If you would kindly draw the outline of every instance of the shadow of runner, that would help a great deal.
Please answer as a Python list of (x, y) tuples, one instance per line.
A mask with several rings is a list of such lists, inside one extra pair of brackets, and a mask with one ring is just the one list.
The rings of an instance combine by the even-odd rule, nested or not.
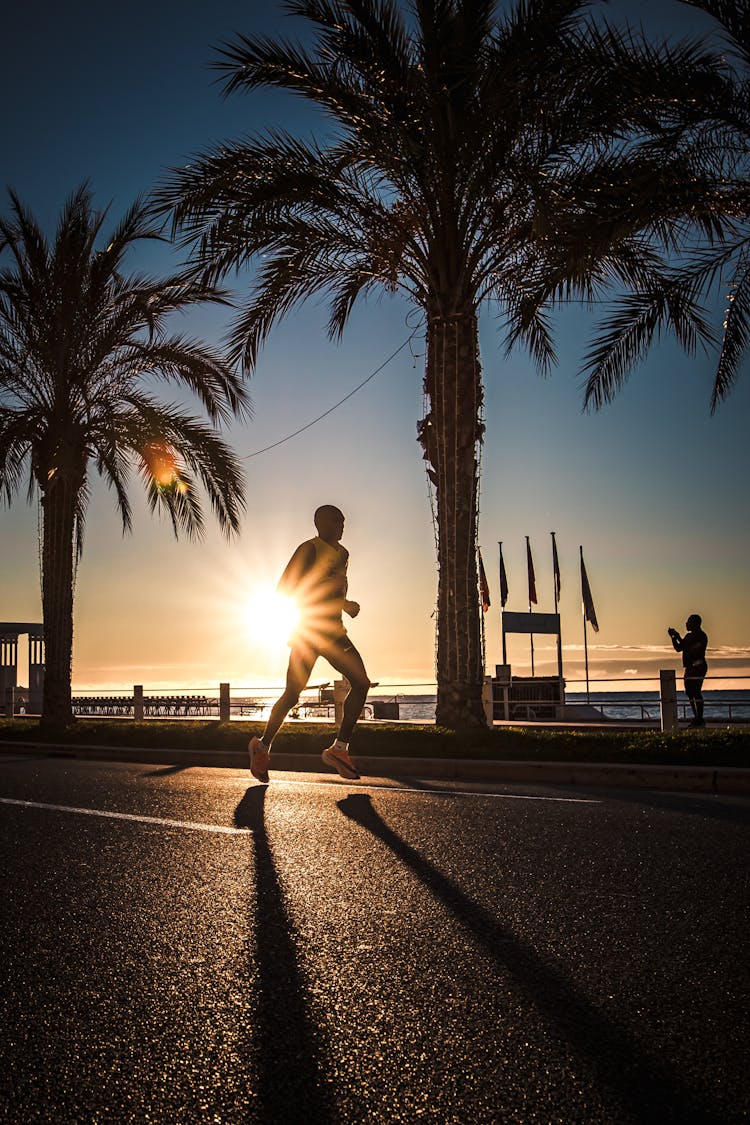
[(305, 1121), (307, 1125), (332, 1122), (334, 1117), (320, 1059), (321, 1052), (314, 1027), (309, 1016), (305, 985), (299, 966), (293, 936), (294, 930), (277, 874), (264, 823), (264, 806), (267, 786), (252, 785), (234, 812), (234, 825), (252, 831), (254, 850), (257, 899), (255, 914), (254, 955), (258, 970), (259, 1014), (257, 1045), (260, 1114), (262, 1120), (283, 1125)]
[(181, 764), (176, 764), (155, 769), (146, 772), (143, 776), (150, 777), (168, 776), (191, 769), (191, 767)]
[(550, 1020), (559, 1035), (591, 1060), (597, 1078), (638, 1122), (711, 1123), (722, 1125), (723, 1118), (706, 1105), (702, 1092), (686, 1088), (677, 1075), (661, 1061), (649, 1058), (626, 1030), (611, 1023), (607, 1016), (581, 997), (570, 981), (538, 955), (530, 945), (500, 925), (490, 912), (470, 898), (387, 825), (373, 807), (368, 794), (351, 794), (337, 803), (343, 814), (376, 836), (406, 865), (491, 955), (501, 969), (512, 974), (536, 1008)]

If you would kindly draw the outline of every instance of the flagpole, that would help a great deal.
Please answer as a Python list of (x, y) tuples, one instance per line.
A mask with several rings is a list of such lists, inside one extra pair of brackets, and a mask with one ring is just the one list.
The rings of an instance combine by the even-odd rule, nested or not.
[(563, 670), (562, 655), (561, 634), (559, 614), (559, 607), (558, 590), (560, 582), (559, 562), (557, 552), (555, 536), (556, 532), (551, 532), (553, 559), (553, 579), (554, 611), (558, 618), (558, 674), (561, 681), (563, 680)]
[(553, 550), (553, 586), (554, 608), (555, 615), (558, 613), (557, 578), (555, 570), (556, 551), (555, 548), (555, 532), (552, 530), (551, 535)]
[(487, 658), (486, 643), (486, 639), (485, 616), (491, 604), (489, 590), (481, 553), (481, 547), (477, 546), (478, 575), (479, 581), (481, 605), (482, 610), (481, 619), (481, 637), (483, 664), (483, 669), (485, 675), (486, 673)]
[[(530, 634), (531, 665), (531, 675), (533, 679), (535, 674), (534, 653), (534, 635), (532, 630)], [(530, 556), (530, 547), (529, 536), (526, 536), (527, 554), (527, 567)], [(531, 589), (529, 585), (529, 597), (528, 604), (529, 614), (532, 614)]]
[(507, 591), (503, 580), (504, 574), (504, 565), (502, 551), (502, 541), (498, 541), (499, 555), (500, 596), (501, 602), (501, 608), (500, 612), (501, 620), (502, 648), (502, 659), (503, 665), (507, 665), (506, 642), (505, 630), (503, 626), (503, 610), (507, 595)]
[[(587, 619), (585, 603), (582, 596), (582, 606), (584, 633), (585, 672), (586, 680), (586, 685), (587, 703), (590, 703), (589, 680), (589, 670), (587, 644)], [(582, 544), (579, 548), (580, 552), (581, 568), (581, 575), (583, 575), (583, 551)]]

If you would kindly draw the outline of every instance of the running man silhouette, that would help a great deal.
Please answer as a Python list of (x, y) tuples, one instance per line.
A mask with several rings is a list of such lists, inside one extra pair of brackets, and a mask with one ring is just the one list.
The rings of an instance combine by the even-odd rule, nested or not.
[(686, 633), (683, 638), (672, 626), (667, 630), (675, 650), (682, 653), (682, 660), (684, 668), (684, 688), (692, 709), (694, 718), (689, 725), (693, 727), (705, 727), (703, 715), (704, 701), (702, 694), (702, 685), (707, 672), (706, 652), (708, 641), (707, 634), (701, 629), (702, 619), (698, 614), (691, 614), (686, 621)]
[(341, 544), (345, 520), (343, 513), (333, 505), (323, 505), (313, 513), (317, 536), (299, 545), (285, 568), (277, 587), (279, 592), (296, 600), (300, 616), (290, 642), (291, 647), (285, 691), (273, 706), (262, 737), (253, 737), (248, 744), (251, 774), (263, 783), (268, 783), (269, 760), (273, 739), (307, 684), (317, 658), (322, 655), (333, 668), (349, 681), (351, 688), (345, 700), (342, 719), (335, 742), (322, 753), (323, 761), (348, 780), (358, 780), (360, 776), (348, 753), (349, 742), (365, 701), (370, 684), (361, 656), (349, 638), (342, 619), (343, 612), (354, 619), (361, 609), (357, 602), (348, 600), (347, 570), (349, 553)]

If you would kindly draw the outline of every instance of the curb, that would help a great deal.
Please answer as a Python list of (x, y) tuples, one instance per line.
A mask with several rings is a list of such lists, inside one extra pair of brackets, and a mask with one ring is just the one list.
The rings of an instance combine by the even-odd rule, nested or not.
[[(374, 777), (413, 777), (454, 780), (549, 785), (563, 785), (666, 790), (720, 794), (750, 794), (750, 768), (575, 762), (491, 761), (476, 759), (452, 759), (353, 756), (364, 775)], [(60, 744), (3, 741), (0, 745), (0, 754), (11, 747), (15, 753), (44, 754), (49, 757), (85, 760), (135, 762), (193, 767), (248, 769), (247, 753), (235, 750), (215, 751), (103, 746), (75, 746)], [(326, 769), (315, 754), (276, 753), (272, 757), (272, 769), (281, 772), (321, 772)]]

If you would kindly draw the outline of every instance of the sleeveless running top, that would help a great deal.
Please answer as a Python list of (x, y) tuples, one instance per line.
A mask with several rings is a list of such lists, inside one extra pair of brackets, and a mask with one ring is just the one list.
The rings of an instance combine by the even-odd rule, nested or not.
[(294, 593), (300, 612), (300, 619), (294, 635), (317, 647), (347, 635), (341, 615), (348, 588), (347, 570), (349, 557), (346, 549), (340, 545), (331, 545), (317, 535), (303, 544), (297, 549), (308, 564), (300, 575)]

